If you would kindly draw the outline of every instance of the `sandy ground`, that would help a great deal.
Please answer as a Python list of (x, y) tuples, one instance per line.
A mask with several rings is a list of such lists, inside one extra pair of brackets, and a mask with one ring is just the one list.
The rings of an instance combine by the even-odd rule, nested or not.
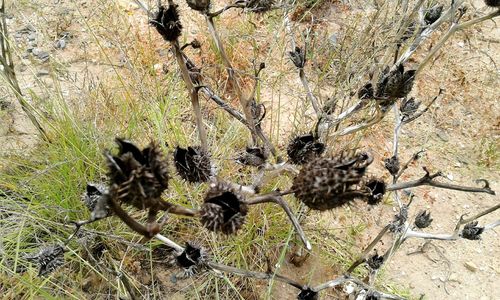
[[(425, 159), (411, 170), (404, 179), (414, 178), (420, 175), (419, 167), (426, 165), (435, 170), (442, 170), (452, 182), (473, 185), (472, 179), (489, 178), (493, 190), (499, 190), (498, 160), (484, 168), (484, 146), (493, 144), (494, 156), (498, 149), (498, 141), (500, 113), (499, 69), (497, 65), (500, 60), (500, 29), (491, 22), (487, 22), (465, 34), (461, 33), (451, 39), (437, 62), (429, 66), (428, 71), (417, 80), (416, 88), (419, 93), (426, 90), (435, 91), (440, 87), (446, 87), (446, 94), (433, 110), (403, 131), (401, 145), (403, 153), (409, 154), (424, 148), (428, 150)], [(407, 243), (386, 266), (384, 278), (396, 284), (410, 288), (414, 296), (426, 295), (426, 299), (499, 299), (497, 294), (500, 268), (500, 240), (497, 232), (491, 230), (478, 242), (463, 240), (448, 242), (433, 241), (420, 249), (424, 241), (414, 240)], [(61, 0), (62, 5), (16, 12), (7, 20), (12, 36), (16, 38), (16, 48), (22, 58), (16, 62), (22, 91), (32, 91), (43, 97), (46, 93), (41, 88), (40, 81), (50, 88), (54, 88), (54, 80), (61, 82), (63, 93), (76, 98), (82, 82), (66, 80), (53, 73), (49, 63), (55, 61), (67, 64), (66, 79), (89, 71), (97, 78), (106, 74), (111, 68), (96, 61), (84, 61), (82, 46), (88, 44), (91, 38), (87, 32), (76, 29), (76, 23), (54, 33), (54, 27), (47, 28), (46, 24), (61, 24), (68, 9), (72, 15), (90, 11), (89, 5), (83, 4), (76, 9), (74, 5)], [(498, 203), (498, 198), (490, 196), (438, 190), (425, 187), (419, 189), (413, 214), (420, 209), (431, 210), (434, 221), (428, 232), (444, 233), (451, 232), (461, 214), (474, 213)], [(14, 99), (5, 97), (0, 100), (8, 104), (0, 113), (0, 154), (29, 149), (36, 144), (36, 133)], [(306, 276), (311, 269), (320, 270), (315, 278), (321, 282), (336, 272), (328, 268), (319, 267), (321, 259), (311, 259), (301, 270), (289, 265), (284, 267), (283, 272)], [(44, 62), (25, 51), (29, 44), (27, 40), (29, 33), (15, 34), (30, 24), (36, 29), (36, 47), (50, 54), (50, 62)], [(381, 219), (392, 216), (393, 212), (389, 206), (375, 209), (363, 242), (368, 244), (369, 238), (379, 227)], [(281, 107), (281, 119), (287, 119), (286, 110), (292, 111), (294, 107), (287, 107), (286, 98), (268, 89), (261, 92)], [(126, 1), (120, 0), (120, 8), (126, 11), (130, 18), (147, 26), (143, 14)], [(64, 50), (53, 47), (60, 33), (66, 31), (73, 33)], [(379, 158), (385, 158), (392, 146), (388, 142), (376, 148)], [(499, 219), (500, 215), (496, 212), (480, 220), (480, 225)], [(325, 18), (336, 20), (335, 9)], [(391, 131), (384, 135), (385, 140), (391, 141)], [(474, 1), (474, 5), (481, 6), (482, 1)], [(195, 34), (197, 29), (193, 27), (188, 30)], [(48, 13), (55, 8), (57, 13)], [(285, 293), (284, 298), (291, 296)], [(374, 136), (373, 141), (380, 137)]]

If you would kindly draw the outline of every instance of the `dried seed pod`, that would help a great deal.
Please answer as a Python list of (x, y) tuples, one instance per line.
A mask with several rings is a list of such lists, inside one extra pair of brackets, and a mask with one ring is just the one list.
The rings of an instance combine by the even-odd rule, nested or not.
[(84, 194), (83, 194), (81, 198), (84, 203), (91, 213), (95, 208), (98, 201), (102, 196), (102, 195), (107, 193), (108, 192), (108, 188), (104, 185), (99, 183), (87, 183), (86, 190)]
[(412, 97), (408, 99), (406, 98), (401, 102), (400, 109), (401, 112), (404, 117), (409, 118), (413, 116), (418, 109), (421, 103), (422, 102), (416, 101), (414, 97)]
[(374, 97), (374, 88), (371, 82), (367, 82), (363, 87), (359, 89), (358, 93), (358, 97), (360, 100), (369, 99), (373, 99)]
[(392, 232), (401, 232), (405, 226), (405, 223), (408, 219), (408, 206), (404, 204), (401, 208), (400, 212), (398, 214), (394, 215), (394, 218), (390, 225), (391, 225), (389, 229)]
[(437, 21), (441, 16), (443, 9), (443, 5), (436, 5), (428, 9), (424, 17), (424, 22), (428, 25), (430, 25)]
[(500, 7), (500, 0), (486, 0), (484, 1), (487, 6), (494, 7)]
[(186, 63), (187, 68), (192, 82), (196, 85), (198, 85), (202, 82), (201, 68), (198, 68), (195, 64), (188, 60)]
[(295, 47), (295, 50), (289, 52), (290, 58), (296, 67), (300, 69), (304, 68), (306, 61), (305, 51), (304, 51), (299, 47)]
[(210, 189), (205, 196), (204, 203), (200, 210), (200, 217), (202, 225), (209, 230), (216, 232), (221, 232), (225, 234), (234, 234), (241, 228), (245, 221), (248, 210), (248, 206), (244, 201), (243, 195), (236, 191), (228, 184), (221, 182), (211, 184)]
[(204, 182), (208, 181), (212, 173), (210, 158), (208, 154), (203, 151), (200, 147), (195, 146), (186, 148), (177, 147), (174, 153), (174, 163), (177, 171), (180, 176), (184, 179), (191, 183)]
[(250, 166), (258, 166), (256, 167), (263, 165), (266, 161), (268, 157), (268, 154), (263, 147), (247, 147), (244, 153), (243, 153), (236, 158), (236, 161), (242, 164)]
[(377, 270), (378, 269), (382, 266), (384, 262), (384, 258), (383, 256), (379, 256), (378, 253), (375, 253), (374, 255), (370, 257), (367, 261), (368, 266), (373, 270)]
[(187, 3), (190, 8), (197, 11), (204, 12), (208, 11), (208, 10), (210, 6), (210, 0), (186, 0)]
[(192, 276), (200, 272), (204, 268), (206, 263), (208, 260), (208, 255), (206, 251), (200, 246), (194, 242), (187, 242), (184, 251), (175, 257), (176, 263), (177, 261), (178, 266), (182, 268), (186, 277)]
[(311, 288), (307, 287), (303, 288), (297, 297), (297, 300), (315, 300), (319, 299), (319, 295), (318, 292), (313, 291)]
[(112, 156), (106, 152), (108, 167), (108, 175), (110, 179), (110, 196), (120, 200), (120, 201), (131, 205), (139, 209), (144, 209), (156, 206), (159, 203), (161, 194), (168, 188), (168, 162), (164, 157), (158, 145), (152, 142), (149, 146), (143, 149), (142, 151), (129, 141), (118, 138), (115, 140), (119, 147), (119, 151), (118, 156)]
[(386, 185), (384, 181), (377, 179), (372, 179), (365, 184), (365, 188), (369, 190), (370, 194), (367, 200), (368, 204), (373, 205), (379, 204), (385, 194), (386, 190)]
[(262, 13), (266, 12), (272, 9), (274, 4), (275, 0), (246, 0), (244, 1), (245, 5), (246, 6), (244, 7), (253, 12)]
[(426, 210), (421, 210), (417, 215), (414, 222), (415, 226), (421, 229), (429, 227), (433, 220), (431, 217), (430, 212), (424, 211)]
[[(389, 72), (389, 68), (387, 66), (384, 70), (380, 75), (377, 86), (376, 96), (382, 98), (403, 98), (407, 96), (411, 90), (413, 86), (416, 70), (409, 70), (405, 72), (404, 67), (401, 63), (395, 70)], [(391, 99), (380, 102), (383, 107), (392, 103)]]
[(381, 297), (379, 293), (375, 291), (369, 291), (366, 295), (365, 300), (377, 300), (381, 299)]
[(384, 164), (385, 168), (389, 171), (391, 175), (396, 176), (400, 169), (400, 164), (399, 160), (397, 156), (391, 156), (393, 157), (384, 159)]
[(474, 221), (465, 225), (462, 231), (461, 236), (463, 238), (470, 240), (478, 240), (481, 238), (480, 236), (484, 230), (484, 227), (481, 227), (477, 226), (478, 222), (479, 221)]
[(167, 9), (163, 6), (159, 6), (159, 10), (154, 19), (150, 21), (150, 24), (155, 27), (159, 34), (167, 41), (176, 41), (180, 37), (182, 29), (182, 25), (180, 21), (178, 10), (178, 5), (172, 4), (174, 5), (169, 5)]
[(296, 197), (311, 209), (320, 210), (326, 210), (335, 208), (341, 206), (355, 198), (363, 196), (363, 192), (359, 190), (359, 184), (365, 174), (367, 166), (373, 161), (372, 157), (366, 154), (359, 154), (361, 155), (343, 157), (342, 155), (338, 158), (318, 158), (304, 165), (297, 176), (294, 179), (292, 187)]
[(201, 48), (201, 44), (200, 41), (195, 38), (196, 39), (193, 39), (191, 43), (191, 47), (194, 49), (198, 49)]
[(36, 256), (27, 257), (27, 260), (37, 263), (39, 266), (39, 271), (38, 276), (44, 276), (51, 273), (59, 267), (64, 264), (64, 253), (65, 251), (63, 246), (59, 245), (52, 245), (48, 247), (42, 248)]
[(320, 156), (325, 150), (325, 145), (317, 140), (318, 139), (311, 134), (304, 135), (298, 136), (291, 140), (287, 148), (287, 153), (291, 162), (298, 165), (303, 164), (312, 160)]

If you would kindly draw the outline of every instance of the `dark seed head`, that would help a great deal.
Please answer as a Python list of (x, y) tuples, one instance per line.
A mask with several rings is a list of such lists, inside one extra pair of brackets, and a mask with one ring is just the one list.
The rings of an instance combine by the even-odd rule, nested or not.
[(424, 211), (426, 210), (421, 210), (417, 215), (414, 222), (415, 226), (421, 229), (429, 227), (433, 220), (431, 217), (430, 212)]
[(195, 49), (197, 49), (201, 48), (201, 42), (200, 44), (199, 40), (195, 39), (193, 39), (191, 43), (191, 47)]
[(365, 300), (377, 300), (381, 299), (381, 297), (379, 293), (375, 291), (369, 291), (366, 295)]
[(485, 4), (488, 6), (493, 7), (500, 7), (500, 0), (485, 0)]
[(377, 270), (378, 269), (383, 265), (384, 261), (384, 257), (382, 256), (380, 256), (376, 253), (367, 260), (367, 263), (369, 267), (373, 270)]
[(443, 5), (436, 5), (430, 8), (429, 8), (424, 17), (424, 20), (427, 25), (433, 24), (435, 22), (439, 19), (442, 13), (443, 9)]
[(393, 157), (384, 159), (384, 165), (386, 169), (390, 172), (390, 174), (394, 176), (395, 175), (399, 172), (400, 168), (400, 164), (399, 160), (397, 156), (391, 156)]
[(184, 270), (185, 275), (190, 276), (197, 274), (205, 265), (208, 258), (206, 251), (197, 244), (193, 242), (187, 242), (184, 251), (176, 257), (176, 261), (179, 266)]
[(51, 273), (59, 267), (64, 264), (64, 250), (63, 246), (59, 245), (53, 245), (48, 247), (41, 249), (39, 253), (32, 257), (28, 257), (27, 260), (32, 261), (38, 264), (40, 269), (39, 270), (38, 276), (43, 276), (47, 275)]
[(363, 87), (359, 89), (358, 93), (358, 97), (360, 100), (369, 99), (373, 99), (374, 97), (374, 90), (373, 86), (371, 82), (367, 82)]
[(272, 9), (275, 0), (246, 0), (244, 2), (247, 9), (253, 12), (262, 13), (266, 12)]
[(300, 48), (301, 47), (296, 47), (294, 51), (291, 51), (289, 52), (290, 58), (296, 67), (300, 69), (304, 68), (306, 62), (305, 51)]
[(174, 153), (174, 163), (177, 171), (180, 176), (184, 179), (192, 183), (203, 182), (208, 181), (212, 173), (211, 166), (210, 158), (208, 154), (202, 151), (200, 147), (194, 146), (196, 147), (189, 147), (186, 149), (179, 147), (177, 147)]
[(465, 225), (463, 229), (461, 234), (462, 238), (464, 238), (470, 240), (478, 240), (481, 238), (480, 236), (484, 230), (484, 227), (481, 227), (477, 226), (478, 222), (479, 221), (474, 221)]
[(263, 165), (266, 161), (268, 157), (268, 154), (263, 147), (247, 147), (244, 153), (237, 157), (236, 161), (242, 164), (250, 166), (258, 166), (256, 167)]
[(416, 101), (414, 97), (412, 97), (408, 99), (406, 97), (401, 103), (400, 110), (404, 117), (409, 118), (413, 116), (415, 114), (419, 107), (421, 103), (421, 102)]
[(234, 234), (243, 226), (248, 209), (247, 205), (244, 201), (244, 197), (229, 185), (222, 182), (211, 184), (210, 190), (206, 194), (204, 202), (200, 211), (201, 222), (205, 228), (215, 232), (221, 232), (225, 234)]
[(175, 41), (180, 37), (181, 33), (182, 27), (179, 16), (178, 9), (177, 5), (174, 4), (169, 6), (166, 10), (164, 6), (159, 6), (159, 11), (154, 19), (150, 21), (150, 24), (155, 27), (159, 34), (167, 41)]
[(208, 10), (210, 6), (210, 0), (186, 0), (187, 3), (190, 8), (197, 11), (204, 12)]
[(98, 184), (92, 183), (88, 183), (86, 187), (86, 191), (85, 192), (82, 196), (82, 200), (88, 209), (92, 212), (96, 206), (97, 203), (103, 194), (105, 194), (108, 192), (108, 188), (105, 185), (97, 183)]
[(298, 293), (297, 300), (315, 300), (319, 299), (319, 297), (318, 292), (313, 291), (313, 290), (308, 287), (305, 288), (300, 291), (299, 295)]
[(372, 179), (366, 183), (365, 187), (369, 190), (370, 194), (367, 200), (368, 204), (373, 205), (379, 204), (383, 197), (386, 191), (386, 185), (384, 181), (377, 179)]
[(325, 145), (317, 140), (312, 134), (308, 134), (304, 135), (298, 136), (291, 140), (287, 148), (287, 153), (291, 162), (298, 165), (303, 164), (312, 160), (320, 156), (325, 150)]
[(336, 208), (356, 198), (364, 195), (359, 189), (359, 185), (364, 175), (369, 164), (373, 161), (372, 157), (366, 154), (352, 156), (345, 156), (341, 155), (337, 158), (318, 158), (304, 165), (299, 173), (294, 179), (292, 187), (296, 197), (311, 209), (320, 210), (326, 210)]
[(404, 71), (404, 67), (401, 63), (395, 70), (389, 72), (389, 68), (387, 66), (384, 70), (380, 75), (377, 85), (376, 97), (387, 98), (389, 99), (381, 102), (382, 107), (393, 103), (390, 98), (402, 98), (407, 96), (412, 89), (415, 76), (417, 70), (412, 70)]
[(405, 226), (405, 223), (408, 219), (408, 207), (407, 205), (403, 205), (399, 213), (395, 215), (393, 220), (390, 225), (390, 231), (393, 232), (401, 232)]
[(161, 195), (168, 187), (168, 163), (157, 144), (152, 143), (147, 147), (141, 150), (129, 141), (117, 138), (116, 141), (119, 147), (119, 151), (118, 156), (113, 156), (107, 153), (106, 154), (108, 165), (108, 174), (111, 182), (110, 195), (123, 202), (134, 206), (139, 209), (145, 209), (153, 206), (157, 204)]

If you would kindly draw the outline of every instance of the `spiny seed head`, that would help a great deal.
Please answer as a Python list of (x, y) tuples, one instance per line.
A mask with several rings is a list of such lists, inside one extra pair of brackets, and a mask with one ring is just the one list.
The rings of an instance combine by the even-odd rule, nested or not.
[(369, 267), (373, 270), (377, 270), (378, 269), (382, 266), (384, 262), (384, 258), (383, 256), (379, 256), (378, 253), (375, 253), (374, 255), (369, 258), (368, 257), (367, 263)]
[(486, 0), (484, 1), (487, 6), (494, 7), (500, 7), (500, 0)]
[(359, 89), (358, 93), (358, 97), (360, 100), (369, 99), (373, 99), (374, 97), (374, 90), (373, 86), (371, 82), (367, 82), (363, 87)]
[(381, 297), (379, 293), (375, 291), (369, 291), (366, 295), (365, 300), (377, 300), (381, 299)]
[(191, 43), (191, 47), (194, 49), (198, 49), (201, 48), (201, 44), (199, 40), (195, 38), (196, 39), (193, 39)]
[(297, 300), (315, 300), (319, 299), (319, 297), (318, 292), (313, 291), (311, 288), (307, 287), (303, 288), (297, 297)]
[(394, 218), (390, 225), (391, 225), (389, 229), (392, 232), (401, 232), (405, 225), (405, 223), (408, 219), (408, 207), (407, 205), (403, 205), (400, 210), (398, 214), (394, 215)]
[(256, 167), (263, 165), (266, 161), (268, 157), (268, 153), (267, 152), (264, 148), (260, 147), (247, 147), (244, 153), (241, 153), (236, 159), (236, 161), (244, 165), (253, 166), (258, 166)]
[(63, 246), (59, 245), (52, 245), (41, 249), (35, 256), (27, 257), (27, 260), (32, 261), (38, 264), (40, 269), (39, 270), (38, 276), (44, 276), (51, 273), (59, 267), (64, 264), (64, 250)]
[(484, 230), (484, 227), (481, 227), (477, 226), (478, 222), (479, 221), (474, 221), (465, 225), (463, 229), (461, 234), (462, 238), (464, 238), (470, 240), (478, 240), (481, 238), (480, 236)]
[(129, 141), (118, 138), (115, 140), (119, 147), (119, 152), (117, 156), (113, 156), (106, 152), (106, 156), (108, 164), (108, 174), (111, 182), (110, 195), (123, 202), (131, 205), (139, 209), (145, 209), (156, 205), (160, 199), (161, 194), (168, 188), (168, 163), (157, 144), (153, 142), (147, 147), (142, 150)]
[(210, 0), (186, 0), (187, 3), (190, 8), (197, 11), (203, 12), (208, 11), (208, 10), (210, 6)]
[(87, 183), (86, 190), (83, 194), (81, 198), (84, 203), (88, 209), (92, 212), (96, 206), (96, 205), (98, 201), (102, 196), (102, 195), (107, 193), (108, 192), (108, 188), (104, 185), (99, 183)]
[(428, 9), (424, 17), (424, 20), (427, 25), (430, 25), (437, 21), (440, 17), (442, 13), (443, 9), (443, 5), (436, 5)]
[(248, 206), (244, 201), (243, 195), (236, 191), (228, 184), (221, 182), (211, 184), (210, 188), (205, 197), (204, 203), (201, 208), (200, 213), (201, 222), (205, 228), (215, 232), (221, 232), (225, 234), (234, 234), (241, 228), (245, 221), (248, 210)]
[(178, 266), (182, 268), (185, 276), (189, 277), (194, 275), (200, 272), (204, 268), (206, 263), (208, 259), (208, 254), (201, 246), (194, 242), (187, 242), (184, 251), (175, 257), (176, 263), (177, 261)]
[(300, 165), (310, 161), (320, 156), (325, 150), (325, 145), (317, 140), (318, 139), (311, 134), (304, 135), (298, 136), (291, 140), (287, 148), (287, 153), (291, 162)]
[(272, 9), (275, 0), (245, 0), (244, 2), (247, 9), (253, 12), (262, 13), (266, 12)]
[(168, 6), (168, 9), (163, 6), (159, 6), (159, 10), (154, 19), (150, 21), (150, 24), (155, 27), (159, 34), (167, 41), (176, 41), (180, 37), (181, 33), (182, 27), (179, 16), (178, 9), (177, 5), (173, 4)]
[(210, 158), (208, 154), (203, 151), (200, 147), (195, 146), (186, 148), (177, 147), (174, 153), (174, 163), (177, 171), (180, 176), (184, 179), (191, 183), (204, 182), (208, 181), (212, 173)]
[(433, 220), (431, 217), (430, 212), (424, 211), (426, 210), (421, 210), (417, 215), (414, 222), (415, 226), (421, 229), (429, 227)]
[(310, 208), (321, 211), (335, 208), (341, 206), (346, 203), (361, 195), (359, 191), (359, 184), (365, 174), (367, 166), (373, 161), (372, 157), (367, 154), (361, 154), (353, 156), (340, 155), (336, 158), (318, 158), (304, 165), (297, 176), (294, 179), (292, 188), (297, 198)]
[(421, 103), (422, 102), (416, 101), (414, 97), (410, 97), (412, 98), (406, 98), (401, 102), (400, 109), (401, 113), (407, 118), (411, 117), (415, 114), (419, 107)]
[(289, 52), (290, 58), (296, 67), (300, 69), (304, 68), (306, 61), (305, 51), (301, 49), (301, 48), (297, 46), (294, 51), (291, 51)]
[(365, 187), (370, 193), (367, 200), (368, 204), (373, 205), (379, 204), (385, 194), (386, 190), (386, 186), (385, 182), (379, 179), (374, 178), (370, 180), (365, 184)]
[(390, 174), (394, 176), (395, 175), (399, 172), (400, 168), (400, 164), (399, 160), (397, 156), (391, 156), (393, 157), (384, 159), (384, 165), (386, 169), (390, 172)]
[(380, 75), (377, 85), (376, 97), (389, 98), (387, 101), (380, 102), (383, 106), (391, 104), (390, 98), (403, 98), (407, 96), (412, 89), (416, 72), (416, 70), (411, 70), (405, 71), (404, 67), (401, 63), (395, 70), (391, 71), (390, 72), (387, 66)]

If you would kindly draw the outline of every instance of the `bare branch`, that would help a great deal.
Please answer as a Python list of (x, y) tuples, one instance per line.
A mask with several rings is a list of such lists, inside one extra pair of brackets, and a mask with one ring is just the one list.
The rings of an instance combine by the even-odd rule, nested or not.
[(424, 166), (426, 173), (422, 178), (412, 181), (394, 184), (387, 186), (387, 191), (393, 191), (410, 188), (426, 185), (447, 189), (462, 191), (466, 192), (481, 193), (485, 193), (495, 195), (495, 193), (489, 186), (488, 180), (480, 179), (479, 181), (484, 183), (484, 187), (479, 188), (445, 183), (434, 180), (437, 177), (443, 176), (442, 175), (441, 171), (431, 175)]

